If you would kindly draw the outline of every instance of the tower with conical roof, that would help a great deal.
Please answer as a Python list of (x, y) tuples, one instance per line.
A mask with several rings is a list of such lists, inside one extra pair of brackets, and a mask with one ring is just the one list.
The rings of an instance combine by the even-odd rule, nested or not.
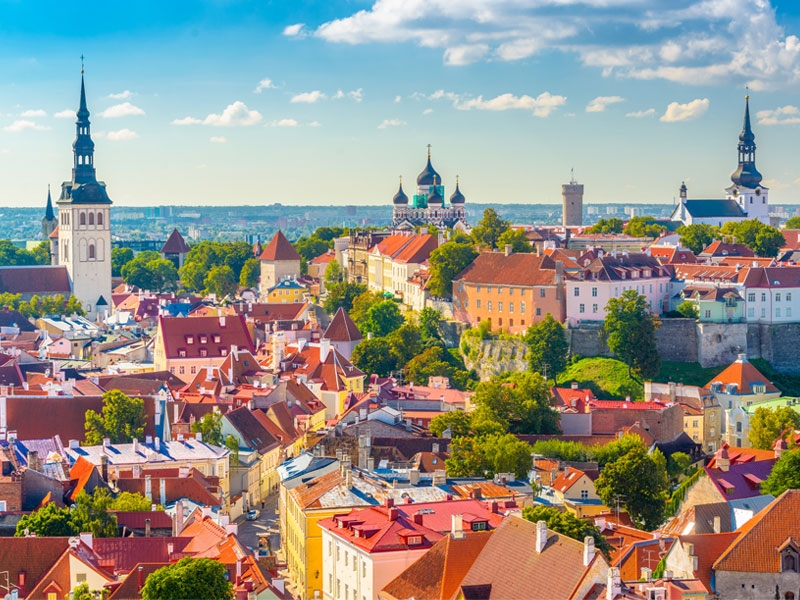
[(56, 228), (58, 223), (53, 207), (51, 196), (50, 186), (48, 184), (48, 190), (46, 208), (44, 217), (42, 219), (42, 240), (48, 241), (51, 234)]
[(63, 183), (58, 201), (58, 263), (66, 267), (71, 281), (73, 293), (81, 302), (91, 319), (101, 316), (109, 307), (111, 296), (111, 254), (110, 209), (112, 203), (108, 196), (105, 183), (97, 180), (94, 163), (94, 145), (90, 131), (89, 111), (87, 105), (83, 69), (82, 67), (80, 100), (76, 124), (76, 137), (73, 143), (73, 162), (72, 179)]
[(762, 176), (756, 167), (756, 150), (755, 137), (750, 123), (749, 95), (745, 97), (746, 101), (742, 130), (739, 136), (737, 148), (738, 154), (738, 162), (737, 167), (731, 175), (732, 186), (726, 188), (727, 198), (735, 200), (748, 219), (758, 219), (766, 224), (770, 224), (769, 213), (768, 188), (761, 185)]
[(301, 257), (292, 245), (279, 229), (270, 242), (263, 250), (259, 257), (260, 265), (260, 290), (262, 298), (266, 302), (269, 291), (282, 281), (289, 279), (298, 279), (301, 274)]

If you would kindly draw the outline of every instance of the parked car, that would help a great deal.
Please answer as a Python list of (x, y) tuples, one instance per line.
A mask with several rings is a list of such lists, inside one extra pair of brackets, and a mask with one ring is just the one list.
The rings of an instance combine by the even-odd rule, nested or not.
[(251, 521), (257, 520), (260, 515), (260, 511), (257, 509), (253, 509), (249, 511), (248, 512), (246, 516), (246, 520)]

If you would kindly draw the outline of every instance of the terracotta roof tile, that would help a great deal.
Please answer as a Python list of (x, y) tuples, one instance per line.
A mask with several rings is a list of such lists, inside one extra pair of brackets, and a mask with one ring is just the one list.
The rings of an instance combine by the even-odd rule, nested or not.
[(393, 258), (394, 262), (402, 263), (421, 264), (429, 258), (431, 252), (438, 247), (438, 237), (430, 234), (419, 234), (412, 237), (409, 243), (404, 246)]
[(712, 565), (715, 571), (732, 571), (766, 573), (781, 573), (781, 553), (777, 550), (787, 539), (800, 540), (800, 490), (787, 490), (735, 532), (738, 534), (729, 546)]
[(349, 315), (342, 307), (340, 307), (323, 335), (324, 338), (334, 342), (349, 342), (362, 340), (363, 337), (358, 328)]
[(205, 350), (209, 359), (225, 357), (233, 345), (254, 353), (255, 349), (243, 315), (222, 317), (213, 316), (203, 317), (158, 317), (159, 334), (162, 338), (166, 357), (170, 359), (186, 358), (201, 358), (201, 351)]
[(547, 255), (543, 257), (528, 253), (515, 253), (508, 256), (500, 252), (483, 252), (473, 262), (454, 278), (454, 282), (459, 281), (470, 283), (518, 285), (523, 286), (550, 286), (555, 285), (555, 261)]
[(51, 569), (56, 562), (67, 550), (69, 546), (67, 537), (14, 537), (4, 538), (0, 546), (0, 564), (3, 571), (8, 571), (10, 582), (16, 585), (20, 584), (19, 574), (24, 573), (25, 582), (20, 593), (20, 597), (26, 597), (29, 592), (33, 590), (42, 577)]
[(757, 383), (766, 385), (766, 392), (776, 392), (780, 391), (745, 358), (739, 358), (709, 382), (705, 387), (709, 387), (715, 383), (720, 383), (724, 385), (733, 384), (737, 386), (736, 394), (754, 394), (751, 384)]
[(258, 260), (263, 261), (300, 261), (301, 257), (279, 229), (264, 249)]
[(708, 590), (711, 591), (712, 566), (720, 556), (738, 536), (738, 532), (729, 532), (725, 533), (698, 534), (692, 535), (682, 535), (678, 536), (679, 543), (682, 545), (689, 543), (694, 545), (692, 554), (698, 558), (698, 566), (694, 573), (695, 577), (701, 580)]
[(141, 596), (139, 581), (139, 569), (141, 566), (143, 583), (146, 582), (148, 576), (155, 571), (170, 564), (167, 560), (166, 562), (152, 562), (138, 563), (114, 590), (107, 600), (138, 600)]
[(49, 295), (54, 294), (61, 294), (68, 296), (71, 292), (71, 287), (66, 267), (62, 266), (49, 266), (39, 265), (37, 266), (15, 266), (0, 267), (0, 292), (17, 293), (32, 293)]
[(188, 253), (190, 249), (177, 229), (174, 229), (160, 251), (163, 254), (177, 254)]

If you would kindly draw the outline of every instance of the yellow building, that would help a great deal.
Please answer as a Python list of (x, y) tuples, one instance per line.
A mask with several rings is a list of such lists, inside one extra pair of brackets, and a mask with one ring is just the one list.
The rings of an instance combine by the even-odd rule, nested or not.
[(304, 285), (300, 283), (295, 279), (285, 279), (267, 291), (266, 303), (294, 303), (303, 302), (305, 295), (308, 294), (308, 288)]

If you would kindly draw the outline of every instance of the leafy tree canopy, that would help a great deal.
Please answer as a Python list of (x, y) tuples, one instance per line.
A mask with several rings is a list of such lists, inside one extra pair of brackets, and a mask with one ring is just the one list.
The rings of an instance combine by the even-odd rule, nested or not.
[(464, 436), (453, 439), (451, 457), (445, 461), (447, 473), (455, 477), (474, 476), (492, 477), (495, 473), (514, 473), (517, 478), (525, 478), (532, 465), (531, 446), (509, 433), (493, 433), (477, 437)]
[(481, 219), (472, 230), (472, 238), (476, 244), (489, 248), (497, 248), (499, 239), (509, 228), (510, 222), (500, 217), (498, 213), (492, 208), (486, 208)]
[(385, 300), (371, 306), (367, 311), (366, 318), (363, 322), (363, 331), (381, 337), (388, 335), (397, 329), (403, 324), (404, 320), (397, 303), (391, 300)]
[(362, 331), (367, 319), (367, 313), (371, 307), (384, 301), (385, 299), (382, 294), (370, 290), (366, 290), (354, 297), (351, 310), (348, 311), (350, 317)]
[(440, 322), (442, 318), (441, 312), (431, 307), (425, 307), (420, 311), (418, 319), (420, 332), (423, 340), (427, 342), (432, 341), (437, 343), (443, 341), (439, 327)]
[(359, 369), (366, 374), (376, 374), (381, 377), (386, 377), (395, 369), (397, 365), (395, 356), (391, 351), (390, 343), (384, 338), (375, 338), (371, 339), (364, 339), (354, 348), (352, 356), (352, 363)]
[(502, 250), (505, 249), (506, 245), (510, 245), (513, 252), (518, 253), (529, 253), (533, 251), (533, 247), (528, 239), (524, 229), (514, 228), (508, 227), (498, 238), (496, 243), (498, 248)]
[(445, 376), (449, 378), (451, 387), (462, 390), (475, 378), (474, 373), (466, 371), (463, 361), (456, 357), (441, 346), (437, 345), (428, 348), (408, 362), (406, 366), (406, 379), (417, 385), (427, 385), (430, 376)]
[(788, 406), (771, 409), (764, 407), (756, 408), (750, 420), (749, 440), (753, 448), (768, 450), (772, 449), (776, 441), (787, 429), (792, 431), (800, 427), (800, 415)]
[(539, 323), (533, 323), (523, 337), (529, 348), (528, 357), (531, 370), (540, 373), (546, 373), (552, 380), (566, 368), (569, 345), (566, 338), (566, 332), (563, 324), (555, 320), (549, 312)]
[(152, 510), (152, 501), (145, 496), (137, 492), (129, 492), (125, 491), (120, 493), (117, 497), (113, 499), (109, 507), (110, 510), (125, 512), (148, 512)]
[(470, 264), (474, 261), (478, 254), (470, 244), (447, 242), (432, 251), (429, 260), (429, 266), (430, 278), (428, 284), (428, 290), (434, 297), (449, 298), (452, 294), (452, 280), (456, 276)]
[(789, 489), (800, 489), (800, 450), (794, 450), (790, 451), (784, 451), (781, 456), (775, 464), (770, 474), (761, 486), (762, 492), (777, 497), (785, 491)]
[(598, 222), (587, 230), (588, 233), (598, 234), (623, 233), (623, 221), (618, 218), (601, 219)]
[(784, 225), (785, 229), (800, 229), (800, 216), (795, 216), (790, 218), (786, 221)]
[(775, 257), (780, 249), (785, 243), (782, 233), (777, 229), (763, 223), (756, 219), (751, 219), (739, 222), (726, 222), (721, 229), (722, 234), (732, 236), (739, 243), (747, 245), (757, 255), (763, 257)]
[(676, 232), (680, 237), (681, 244), (696, 254), (698, 254), (713, 241), (719, 238), (721, 234), (718, 227), (708, 224), (696, 223), (698, 224), (684, 225), (680, 226)]
[(252, 288), (257, 287), (260, 274), (260, 261), (255, 258), (248, 258), (243, 265), (239, 278), (239, 285), (243, 287), (248, 287)]
[(213, 411), (203, 415), (202, 419), (196, 420), (192, 425), (190, 430), (194, 433), (201, 433), (203, 442), (214, 445), (221, 446), (223, 442), (222, 431), (222, 413)]
[(226, 296), (234, 294), (237, 288), (238, 280), (232, 268), (227, 265), (219, 265), (213, 267), (208, 273), (204, 280), (205, 290), (208, 293), (215, 294), (218, 299), (222, 299)]
[(75, 296), (71, 295), (67, 298), (60, 294), (53, 296), (43, 296), (33, 295), (28, 301), (22, 300), (21, 294), (13, 294), (4, 291), (0, 296), (0, 306), (6, 307), (10, 309), (17, 310), (27, 318), (38, 318), (45, 315), (69, 315), (76, 314), (82, 316), (87, 313), (81, 303)]
[(100, 445), (104, 438), (109, 438), (112, 444), (131, 442), (133, 438), (142, 439), (145, 423), (144, 401), (140, 398), (132, 398), (118, 390), (111, 390), (103, 393), (103, 406), (100, 414), (92, 410), (86, 411), (85, 420), (86, 441), (88, 445)]
[(660, 356), (657, 349), (655, 333), (661, 322), (651, 313), (645, 297), (634, 290), (627, 290), (618, 298), (609, 299), (606, 310), (605, 328), (609, 349), (628, 365), (629, 377), (633, 368), (644, 378), (656, 376), (660, 369)]
[(396, 368), (405, 368), (408, 362), (423, 351), (422, 340), (422, 336), (419, 327), (412, 323), (407, 322), (391, 333), (386, 339), (389, 345), (390, 352), (396, 363)]
[(131, 261), (134, 257), (134, 251), (130, 248), (119, 248), (115, 247), (111, 249), (112, 275), (117, 277), (121, 276), (121, 268), (127, 263)]
[(180, 271), (181, 281), (185, 288), (198, 293), (207, 289), (206, 279), (209, 273), (214, 267), (225, 266), (230, 267), (235, 283), (240, 280), (242, 270), (247, 260), (252, 258), (252, 247), (247, 242), (221, 242), (204, 241), (192, 246)]
[(339, 262), (334, 259), (329, 262), (324, 273), (324, 281), (327, 283), (333, 283), (341, 281), (343, 278), (343, 272)]
[(234, 596), (232, 584), (226, 579), (226, 570), (223, 564), (215, 560), (207, 558), (196, 558), (185, 557), (176, 563), (160, 568), (148, 576), (141, 591), (143, 600), (184, 600), (188, 598), (203, 598), (209, 600), (232, 600)]
[(363, 284), (351, 283), (344, 281), (326, 286), (326, 296), (323, 304), (323, 308), (327, 314), (333, 315), (340, 307), (349, 313), (352, 309), (355, 298), (366, 291), (366, 285)]
[(467, 436), (471, 430), (471, 415), (463, 411), (456, 410), (440, 414), (432, 419), (429, 428), (432, 434), (436, 437), (442, 437), (443, 432), (449, 428), (452, 438)]
[(699, 316), (699, 309), (697, 303), (690, 300), (684, 300), (677, 308), (677, 312), (682, 316), (686, 318), (690, 318), (697, 319)]
[(481, 419), (490, 424), (497, 424), (502, 431), (525, 434), (559, 433), (559, 414), (550, 407), (551, 395), (547, 383), (539, 373), (515, 372), (496, 377), (488, 382), (481, 382), (476, 387), (473, 401), (476, 406), (473, 424), (476, 431), (480, 430)]
[[(7, 266), (23, 266), (41, 264), (49, 264), (49, 241), (44, 241), (39, 244), (35, 250), (30, 251), (15, 245), (11, 240), (0, 240), (0, 265)], [(47, 244), (46, 251), (47, 251), (46, 258), (42, 249), (44, 244)]]
[(142, 251), (130, 260), (121, 265), (120, 273), (124, 281), (130, 285), (134, 285), (142, 289), (159, 292), (175, 289), (179, 278), (177, 269), (172, 261), (162, 258), (159, 252), (152, 251)]
[(570, 461), (583, 462), (589, 460), (589, 455), (588, 448), (584, 445), (578, 442), (554, 439), (548, 440), (537, 440), (533, 446), (533, 452), (545, 458), (550, 458), (565, 461)]
[(659, 224), (653, 216), (635, 216), (630, 219), (623, 230), (625, 234), (635, 237), (642, 237), (655, 238), (668, 228), (664, 224)]

